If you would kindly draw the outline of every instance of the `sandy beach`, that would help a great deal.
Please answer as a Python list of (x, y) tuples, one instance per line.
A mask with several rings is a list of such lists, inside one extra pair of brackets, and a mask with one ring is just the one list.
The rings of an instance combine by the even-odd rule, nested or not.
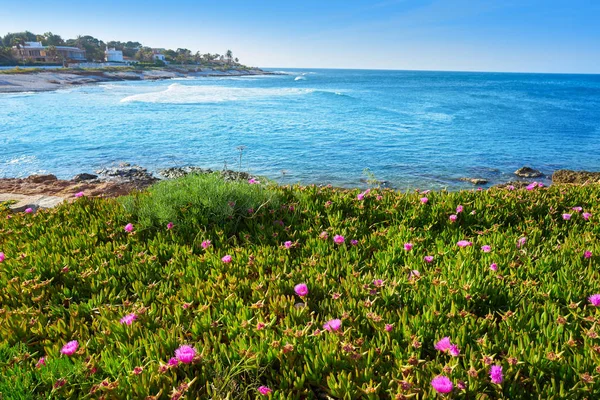
[(100, 71), (96, 70), (90, 71), (80, 70), (53, 70), (32, 72), (8, 73), (0, 74), (0, 93), (38, 92), (56, 90), (71, 86), (116, 81), (139, 80), (155, 80), (188, 77), (200, 77), (204, 76), (211, 77), (268, 75), (273, 73), (258, 69), (234, 70), (223, 71), (205, 68), (196, 70), (173, 69), (128, 71)]

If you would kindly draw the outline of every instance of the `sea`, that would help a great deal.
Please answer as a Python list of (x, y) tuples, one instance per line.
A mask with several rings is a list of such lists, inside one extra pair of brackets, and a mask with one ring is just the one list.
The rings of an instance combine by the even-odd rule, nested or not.
[(474, 187), (460, 178), (485, 178), (491, 185), (515, 179), (514, 171), (525, 165), (546, 173), (546, 181), (556, 169), (600, 170), (600, 75), (306, 69), (272, 69), (277, 75), (238, 77), (203, 77), (153, 81), (131, 81), (79, 86), (52, 92), (0, 94), (0, 177), (23, 177), (33, 174), (52, 173), (63, 179), (123, 162), (140, 165), (156, 172), (163, 168), (191, 165), (205, 168), (242, 170), (285, 184), (329, 184), (342, 187), (365, 187), (372, 179), (399, 190), (428, 189), (465, 189)]

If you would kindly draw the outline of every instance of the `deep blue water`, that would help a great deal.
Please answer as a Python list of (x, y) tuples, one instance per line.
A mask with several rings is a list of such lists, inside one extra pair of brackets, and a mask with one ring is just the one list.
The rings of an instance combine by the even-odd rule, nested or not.
[(398, 188), (471, 187), (456, 180), (463, 176), (484, 177), (496, 182), (509, 180), (513, 171), (526, 164), (549, 174), (559, 168), (600, 170), (600, 75), (572, 75), (335, 70), (288, 70), (288, 75), (255, 77), (207, 78), (102, 84), (44, 93), (0, 95), (0, 176), (11, 177), (46, 172), (65, 178), (122, 161), (139, 164), (153, 170), (176, 165), (195, 165), (214, 168), (239, 168), (239, 146), (244, 146), (241, 169), (284, 182), (323, 183), (345, 186), (358, 186), (366, 167), (379, 179), (389, 181)]

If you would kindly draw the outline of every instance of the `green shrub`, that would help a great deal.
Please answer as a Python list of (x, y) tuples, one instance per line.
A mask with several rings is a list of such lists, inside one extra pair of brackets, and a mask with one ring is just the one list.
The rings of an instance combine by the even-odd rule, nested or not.
[(251, 184), (246, 181), (224, 181), (217, 172), (212, 174), (191, 174), (178, 179), (162, 181), (152, 186), (145, 192), (132, 195), (119, 199), (126, 213), (130, 214), (142, 230), (148, 229), (163, 230), (168, 223), (172, 223), (177, 226), (180, 233), (192, 235), (218, 226), (228, 234), (233, 234), (243, 229), (249, 220), (255, 219), (255, 213), (268, 209), (278, 208), (280, 201), (280, 196), (271, 186), (260, 184)]

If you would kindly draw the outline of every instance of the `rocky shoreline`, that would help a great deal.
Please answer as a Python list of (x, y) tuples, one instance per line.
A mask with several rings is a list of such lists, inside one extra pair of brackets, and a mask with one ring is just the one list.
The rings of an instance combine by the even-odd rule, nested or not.
[[(54, 175), (33, 175), (26, 178), (0, 178), (0, 202), (12, 201), (10, 207), (13, 211), (21, 211), (27, 208), (51, 208), (64, 201), (72, 201), (79, 192), (89, 197), (116, 197), (126, 195), (134, 191), (142, 190), (161, 180), (168, 179), (175, 179), (190, 174), (202, 174), (219, 173), (225, 180), (232, 181), (238, 180), (243, 181), (258, 177), (247, 173), (228, 170), (215, 171), (195, 166), (173, 167), (156, 171), (157, 175), (143, 167), (122, 163), (117, 166), (103, 168), (91, 173), (83, 173), (76, 175), (71, 180), (60, 180)], [(557, 170), (550, 176), (553, 184), (573, 184), (577, 185), (594, 184), (600, 184), (600, 172)], [(544, 177), (543, 173), (525, 166), (514, 173), (515, 179), (508, 182), (497, 184), (490, 187), (505, 188), (524, 188), (533, 183), (533, 178), (540, 178)], [(476, 186), (488, 184), (483, 178), (462, 178)], [(383, 186), (387, 187), (384, 181)]]
[(233, 69), (224, 71), (207, 68), (184, 69), (180, 68), (166, 68), (164, 69), (138, 70), (131, 70), (117, 71), (109, 69), (105, 71), (99, 70), (64, 70), (58, 69), (54, 70), (11, 73), (0, 74), (0, 93), (11, 93), (34, 92), (52, 91), (69, 87), (89, 84), (122, 81), (149, 80), (159, 80), (190, 77), (216, 77), (239, 76), (270, 75), (278, 75), (278, 73), (266, 71), (257, 68), (249, 69)]

